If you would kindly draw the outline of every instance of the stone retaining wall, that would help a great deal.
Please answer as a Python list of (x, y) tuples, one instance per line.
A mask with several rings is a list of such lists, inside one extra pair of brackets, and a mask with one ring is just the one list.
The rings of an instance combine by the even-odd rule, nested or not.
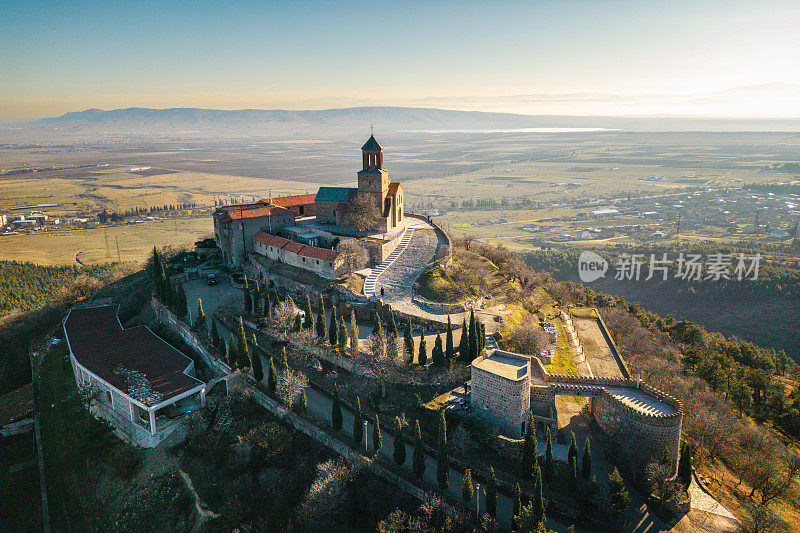
[(230, 374), (231, 369), (227, 364), (220, 360), (209, 351), (187, 324), (174, 315), (171, 311), (154, 297), (151, 297), (151, 306), (158, 320), (162, 323), (166, 325), (181, 337), (183, 341), (193, 349), (201, 357), (208, 367), (217, 373), (224, 374)]
[(468, 309), (465, 304), (460, 302), (456, 303), (443, 303), (430, 301), (418, 295), (414, 295), (412, 301), (424, 309), (428, 310), (435, 313), (455, 314), (464, 312)]

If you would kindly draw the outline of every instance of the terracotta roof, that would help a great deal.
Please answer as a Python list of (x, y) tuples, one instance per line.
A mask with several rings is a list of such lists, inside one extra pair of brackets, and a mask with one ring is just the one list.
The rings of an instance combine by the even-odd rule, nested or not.
[(32, 383), (29, 383), (0, 397), (0, 427), (22, 420), (31, 416), (35, 408), (34, 399), (34, 392)]
[(171, 346), (145, 326), (123, 329), (117, 317), (117, 305), (109, 305), (100, 307), (72, 309), (65, 320), (64, 327), (71, 352), (81, 366), (124, 393), (128, 394), (128, 383), (126, 377), (116, 371), (119, 366), (145, 374), (151, 389), (160, 395), (163, 401), (200, 386), (203, 382), (184, 373), (192, 360)]
[(396, 182), (391, 182), (389, 185), (387, 195), (389, 197), (391, 197), (395, 196), (401, 186), (400, 183)]
[(259, 207), (253, 207), (246, 209), (242, 209), (232, 208), (227, 211), (227, 215), (233, 220), (262, 217), (270, 215), (279, 215), (292, 214), (292, 212), (284, 208), (272, 205), (254, 204)]
[(262, 232), (258, 232), (254, 237), (254, 240), (266, 245), (281, 248), (291, 241), (287, 239), (273, 235)]
[(338, 257), (338, 253), (332, 250), (307, 245), (280, 237), (260, 232), (254, 236), (254, 240), (266, 245), (280, 248), (290, 253), (293, 253), (299, 256), (328, 261), (332, 262)]
[(296, 206), (315, 204), (315, 194), (305, 194), (303, 195), (297, 195), (274, 198), (267, 200), (261, 200), (262, 203), (270, 203), (273, 205), (286, 208)]

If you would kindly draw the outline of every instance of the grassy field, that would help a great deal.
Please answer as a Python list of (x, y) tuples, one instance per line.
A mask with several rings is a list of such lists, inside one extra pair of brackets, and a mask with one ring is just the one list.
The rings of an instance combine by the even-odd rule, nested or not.
[[(8, 260), (29, 261), (36, 263), (50, 265), (63, 265), (76, 264), (76, 257), (85, 265), (119, 261), (128, 262), (144, 262), (152, 251), (153, 247), (191, 245), (197, 240), (213, 233), (212, 221), (210, 216), (191, 218), (170, 219), (159, 221), (149, 221), (139, 224), (116, 226), (104, 228), (51, 232), (45, 232), (23, 235), (9, 235), (0, 237), (0, 258)], [(116, 250), (119, 245), (119, 256)]]
[(26, 213), (30, 209), (13, 209), (20, 207), (41, 204), (59, 204), (45, 210), (52, 216), (68, 217), (103, 210), (123, 212), (135, 208), (159, 207), (164, 205), (195, 202), (199, 206), (211, 207), (215, 199), (231, 197), (250, 199), (254, 197), (261, 198), (271, 193), (275, 196), (297, 193), (311, 192), (315, 187), (282, 180), (262, 179), (232, 175), (163, 169), (151, 169), (147, 171), (132, 171), (130, 167), (93, 167), (89, 169), (75, 169), (9, 176), (0, 179), (0, 212), (16, 212)]

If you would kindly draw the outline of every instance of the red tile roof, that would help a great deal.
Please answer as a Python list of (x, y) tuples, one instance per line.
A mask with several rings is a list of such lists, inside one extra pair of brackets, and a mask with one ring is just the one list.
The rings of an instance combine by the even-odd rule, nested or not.
[(227, 210), (227, 215), (233, 220), (262, 217), (270, 215), (281, 215), (292, 214), (292, 212), (281, 207), (261, 204), (254, 204), (259, 206), (245, 209), (232, 208)]
[(184, 373), (192, 360), (174, 348), (155, 334), (146, 326), (123, 329), (117, 317), (117, 305), (108, 305), (99, 307), (72, 309), (65, 320), (64, 327), (71, 353), (82, 367), (128, 395), (127, 378), (116, 371), (120, 366), (144, 374), (149, 382), (151, 389), (161, 395), (160, 401), (150, 402), (153, 405), (200, 386), (203, 382)]
[(34, 392), (32, 383), (29, 383), (0, 397), (0, 427), (22, 420), (32, 415), (35, 407), (34, 400)]
[(261, 232), (259, 232), (254, 236), (254, 240), (266, 245), (281, 248), (291, 241), (287, 239), (273, 235)]
[(267, 200), (261, 200), (262, 203), (270, 203), (273, 205), (286, 208), (291, 207), (305, 205), (310, 205), (315, 203), (315, 198), (316, 194), (305, 194), (303, 195), (297, 195), (274, 198)]
[(387, 197), (391, 197), (395, 196), (400, 186), (400, 183), (396, 182), (391, 182), (388, 188)]
[(338, 253), (332, 250), (306, 245), (280, 237), (260, 232), (254, 236), (254, 240), (266, 245), (280, 248), (290, 253), (293, 253), (299, 256), (333, 262), (338, 257)]

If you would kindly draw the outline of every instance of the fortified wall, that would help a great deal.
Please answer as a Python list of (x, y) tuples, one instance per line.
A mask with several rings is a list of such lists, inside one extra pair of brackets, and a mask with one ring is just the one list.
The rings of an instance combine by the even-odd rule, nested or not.
[(640, 471), (667, 449), (673, 470), (677, 467), (682, 425), (683, 407), (680, 401), (638, 380), (622, 378), (600, 378), (581, 376), (549, 374), (538, 358), (497, 350), (475, 360), (472, 365), (472, 405), (513, 437), (524, 433), (524, 423), (529, 412), (540, 423), (557, 426), (555, 395), (590, 397), (590, 410), (599, 427), (609, 440), (609, 450), (617, 460), (635, 471)]

